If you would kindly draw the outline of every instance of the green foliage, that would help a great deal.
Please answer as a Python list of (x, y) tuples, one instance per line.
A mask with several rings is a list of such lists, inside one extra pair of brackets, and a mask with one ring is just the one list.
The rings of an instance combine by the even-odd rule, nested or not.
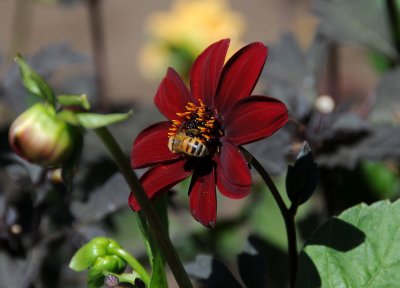
[(80, 248), (75, 254), (71, 260), (69, 266), (72, 269), (79, 272), (89, 269), (88, 276), (88, 287), (100, 287), (103, 285), (104, 277), (104, 273), (107, 272), (121, 273), (125, 269), (126, 263), (118, 256), (109, 251), (112, 249), (117, 249), (121, 248), (117, 242), (111, 239), (99, 237), (92, 240)]
[(398, 263), (400, 256), (400, 228), (398, 224), (400, 220), (400, 201), (393, 203), (382, 201), (369, 206), (361, 204), (347, 210), (337, 217), (332, 218), (318, 229), (301, 252), (298, 277), (297, 287), (397, 287), (400, 282), (400, 267)]
[(44, 100), (54, 106), (55, 106), (55, 95), (52, 88), (50, 86), (46, 81), (29, 66), (21, 56), (18, 55), (14, 58), (19, 67), (23, 85), (31, 94)]
[(108, 114), (84, 113), (76, 113), (75, 115), (77, 118), (80, 125), (85, 128), (90, 129), (95, 129), (103, 127), (110, 125), (119, 123), (128, 119), (133, 113), (133, 111), (129, 111), (128, 113), (120, 113)]
[[(165, 261), (163, 256), (154, 238), (152, 237), (148, 227), (145, 220), (139, 214), (140, 219), (139, 224), (143, 236), (145, 241), (147, 252), (152, 269), (152, 273), (150, 281), (150, 288), (158, 288), (168, 287), (167, 281), (165, 273)], [(162, 224), (166, 231), (168, 231), (168, 218), (167, 213), (166, 200), (165, 196), (158, 199), (155, 203), (157, 212), (163, 222)]]
[(57, 101), (60, 105), (65, 106), (75, 106), (88, 110), (90, 109), (90, 103), (89, 103), (86, 95), (84, 94), (82, 95), (58, 95), (57, 97)]
[(365, 176), (365, 180), (367, 184), (371, 189), (380, 199), (387, 198), (393, 198), (399, 190), (400, 186), (400, 180), (396, 174), (395, 170), (384, 163), (368, 161), (363, 161), (361, 164), (361, 169)]

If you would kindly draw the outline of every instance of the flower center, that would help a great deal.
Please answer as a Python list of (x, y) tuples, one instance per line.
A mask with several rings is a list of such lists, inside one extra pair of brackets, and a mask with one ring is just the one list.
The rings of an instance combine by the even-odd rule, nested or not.
[(178, 119), (172, 120), (171, 126), (168, 133), (169, 139), (169, 149), (175, 153), (181, 153), (195, 157), (203, 157), (207, 155), (212, 155), (219, 150), (220, 144), (219, 140), (224, 134), (219, 121), (215, 113), (200, 100), (199, 99), (200, 104), (196, 105), (190, 101), (186, 107), (185, 105), (186, 111), (176, 113)]

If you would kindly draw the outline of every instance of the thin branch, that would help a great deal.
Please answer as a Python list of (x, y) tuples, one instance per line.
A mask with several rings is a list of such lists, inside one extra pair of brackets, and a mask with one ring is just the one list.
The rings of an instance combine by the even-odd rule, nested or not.
[(107, 68), (106, 53), (104, 36), (103, 21), (102, 13), (101, 8), (101, 0), (87, 0), (88, 9), (90, 25), (90, 30), (94, 59), (96, 86), (98, 100), (97, 101), (97, 110), (105, 111), (106, 107), (106, 98), (108, 93), (107, 80)]
[(297, 239), (296, 234), (295, 219), (295, 215), (297, 208), (293, 206), (289, 209), (288, 209), (281, 196), (277, 188), (268, 173), (263, 167), (257, 159), (246, 150), (242, 146), (241, 149), (246, 154), (251, 155), (251, 164), (258, 172), (268, 187), (276, 202), (284, 219), (287, 235), (288, 246), (288, 250), (290, 266), (289, 275), (290, 273), (290, 287), (293, 288), (295, 287), (296, 276), (298, 264)]

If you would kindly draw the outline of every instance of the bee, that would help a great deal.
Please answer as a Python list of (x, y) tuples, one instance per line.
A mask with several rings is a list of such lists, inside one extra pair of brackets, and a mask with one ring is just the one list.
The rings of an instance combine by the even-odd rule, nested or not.
[(190, 134), (197, 134), (190, 130), (183, 130), (174, 135), (169, 138), (168, 145), (169, 150), (174, 153), (183, 153), (190, 156), (200, 158), (208, 155), (209, 153), (208, 149), (201, 139), (196, 137), (189, 136), (187, 132), (193, 132)]

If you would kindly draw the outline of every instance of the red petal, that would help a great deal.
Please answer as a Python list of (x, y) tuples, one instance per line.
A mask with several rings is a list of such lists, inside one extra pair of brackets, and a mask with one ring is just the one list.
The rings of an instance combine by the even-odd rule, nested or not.
[(244, 97), (250, 96), (256, 84), (264, 66), (268, 52), (268, 48), (259, 42), (258, 42), (247, 45), (241, 49), (232, 56), (224, 67), (221, 77), (221, 85), (217, 93), (215, 100), (215, 106), (220, 113), (224, 114), (231, 106)]
[(146, 167), (162, 162), (177, 159), (181, 155), (173, 153), (168, 149), (168, 130), (170, 126), (169, 122), (165, 121), (154, 124), (141, 132), (137, 137), (133, 145), (131, 156), (131, 165), (134, 169)]
[(230, 40), (228, 39), (224, 39), (211, 45), (197, 57), (190, 71), (190, 81), (192, 94), (194, 98), (203, 100), (206, 105), (213, 108), (213, 103), (218, 83), (225, 59), (226, 54), (228, 49)]
[(189, 102), (194, 102), (188, 89), (182, 80), (174, 69), (169, 68), (165, 77), (161, 83), (155, 96), (154, 100), (155, 104), (159, 110), (166, 118), (170, 120), (177, 119), (176, 112), (186, 112), (185, 106)]
[(220, 156), (216, 157), (217, 165), (217, 187), (222, 194), (230, 198), (237, 199), (243, 198), (250, 193), (251, 185), (252, 184), (250, 171), (247, 163), (244, 157), (241, 153), (238, 147), (233, 144), (227, 139), (225, 137), (221, 139), (222, 145)]
[(261, 96), (252, 96), (242, 100), (234, 105), (226, 117), (224, 122), (225, 136), (229, 138), (234, 144), (239, 145), (246, 144), (270, 136), (284, 125), (288, 120), (288, 112), (286, 106), (278, 100), (269, 97)]
[[(140, 181), (146, 193), (150, 199), (152, 199), (161, 193), (167, 191), (179, 182), (191, 175), (192, 173), (191, 171), (187, 171), (184, 167), (186, 162), (182, 160), (164, 165), (159, 165), (152, 168), (148, 171), (141, 177)], [(140, 210), (140, 207), (131, 191), (129, 198), (129, 204), (134, 211)]]
[(190, 208), (192, 216), (203, 225), (208, 227), (213, 228), (216, 222), (217, 201), (216, 198), (215, 177), (214, 168), (210, 173), (204, 176), (193, 176), (192, 182), (192, 186), (190, 192)]

